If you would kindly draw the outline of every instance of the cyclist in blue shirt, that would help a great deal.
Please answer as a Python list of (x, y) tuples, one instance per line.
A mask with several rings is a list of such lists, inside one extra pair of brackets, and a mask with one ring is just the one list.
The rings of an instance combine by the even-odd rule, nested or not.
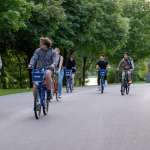
[[(96, 69), (100, 69), (98, 68), (102, 69), (106, 69), (107, 66), (110, 70), (110, 67), (107, 61), (105, 60), (104, 59), (105, 56), (102, 54), (100, 55), (100, 59), (97, 63)], [(100, 91), (100, 80), (101, 76), (100, 75), (100, 71), (98, 71), (98, 87), (97, 91)], [(107, 85), (106, 74), (105, 76), (105, 85)]]

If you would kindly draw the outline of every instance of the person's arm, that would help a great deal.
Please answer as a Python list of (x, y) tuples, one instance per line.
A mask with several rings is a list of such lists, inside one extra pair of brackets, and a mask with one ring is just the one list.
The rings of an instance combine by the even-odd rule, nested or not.
[(97, 62), (96, 70), (97, 69), (101, 68), (99, 67), (99, 63)]
[(62, 64), (63, 64), (63, 57), (61, 56), (60, 60), (59, 67), (58, 71), (60, 72)]
[(122, 59), (117, 68), (118, 72), (120, 67), (124, 62), (124, 60)]
[(52, 62), (53, 60), (51, 67), (53, 68), (57, 67), (57, 63), (58, 64), (56, 51), (53, 51), (52, 56)]
[(2, 68), (2, 64), (1, 55), (0, 56), (0, 70)]
[(109, 70), (111, 68), (109, 64), (107, 66)]
[(76, 69), (76, 61), (74, 64), (74, 69)]
[(96, 67), (96, 69), (99, 69), (100, 68), (98, 64)]
[(34, 53), (34, 54), (31, 59), (29, 64), (28, 68), (31, 68), (32, 65), (33, 67), (36, 63), (39, 56), (38, 55), (38, 48)]
[(133, 72), (134, 70), (134, 62), (132, 58), (131, 63)]

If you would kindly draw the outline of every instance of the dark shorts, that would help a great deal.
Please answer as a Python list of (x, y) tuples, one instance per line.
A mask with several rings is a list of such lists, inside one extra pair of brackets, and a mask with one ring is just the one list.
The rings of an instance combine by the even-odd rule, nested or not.
[(72, 74), (75, 74), (77, 72), (72, 72)]

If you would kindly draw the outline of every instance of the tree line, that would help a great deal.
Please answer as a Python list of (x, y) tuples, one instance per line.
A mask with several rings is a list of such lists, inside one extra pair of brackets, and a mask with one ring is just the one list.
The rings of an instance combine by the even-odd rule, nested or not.
[[(68, 0), (67, 1), (61, 0), (10, 0), (4, 1), (0, 0), (0, 53), (2, 58), (3, 64), (2, 74), (0, 84), (0, 88), (21, 88), (32, 87), (31, 72), (28, 72), (26, 69), (35, 50), (35, 49), (39, 47), (39, 38), (43, 36), (48, 37), (52, 40), (52, 48), (59, 47), (61, 51), (61, 54), (64, 58), (63, 66), (71, 53), (73, 54), (78, 62), (77, 66), (76, 83), (84, 85), (85, 83), (85, 79), (88, 73), (95, 74), (95, 66), (100, 54), (104, 54), (109, 63), (113, 66), (111, 72), (109, 79), (115, 78), (115, 68), (122, 58), (125, 51), (128, 51), (136, 63), (141, 62), (148, 58), (150, 54), (149, 50), (150, 46), (149, 42), (150, 36), (149, 31), (150, 33), (150, 2), (143, 0)], [(135, 74), (139, 79), (138, 70)], [(64, 85), (65, 83), (65, 77), (64, 79)]]

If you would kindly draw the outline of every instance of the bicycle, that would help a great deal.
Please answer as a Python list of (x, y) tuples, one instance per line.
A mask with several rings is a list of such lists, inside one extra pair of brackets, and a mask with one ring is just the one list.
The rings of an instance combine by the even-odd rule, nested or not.
[(129, 94), (130, 86), (128, 76), (128, 70), (119, 70), (119, 72), (120, 72), (124, 71), (125, 73), (125, 74), (122, 79), (121, 86), (121, 94), (124, 95), (125, 94), (125, 90), (126, 90), (126, 94)]
[(107, 69), (101, 69), (99, 68), (101, 79), (101, 95), (104, 91), (105, 79), (104, 78), (106, 74)]
[[(32, 65), (32, 81), (34, 85), (36, 85), (37, 88), (36, 93), (35, 91), (34, 106), (34, 111), (36, 119), (39, 119), (40, 118), (41, 110), (41, 106), (43, 107), (43, 111), (44, 115), (47, 115), (48, 113), (49, 105), (49, 101), (47, 99), (47, 89), (45, 79), (45, 74), (47, 70), (49, 67), (48, 65), (45, 70), (44, 72), (44, 69), (40, 70), (35, 69), (35, 71), (33, 66)], [(39, 83), (37, 86), (34, 82), (38, 82)]]
[(57, 72), (56, 68), (54, 71), (53, 80), (53, 86), (52, 86), (53, 88), (52, 92), (53, 90), (53, 97), (56, 93), (56, 99), (58, 102), (58, 74), (59, 76), (61, 75), (57, 73)]
[(71, 70), (67, 70), (65, 67), (65, 76), (67, 76), (66, 85), (66, 91), (68, 94), (70, 88), (70, 92), (72, 92), (72, 78), (71, 80), (72, 69), (74, 69), (74, 68), (73, 66)]

